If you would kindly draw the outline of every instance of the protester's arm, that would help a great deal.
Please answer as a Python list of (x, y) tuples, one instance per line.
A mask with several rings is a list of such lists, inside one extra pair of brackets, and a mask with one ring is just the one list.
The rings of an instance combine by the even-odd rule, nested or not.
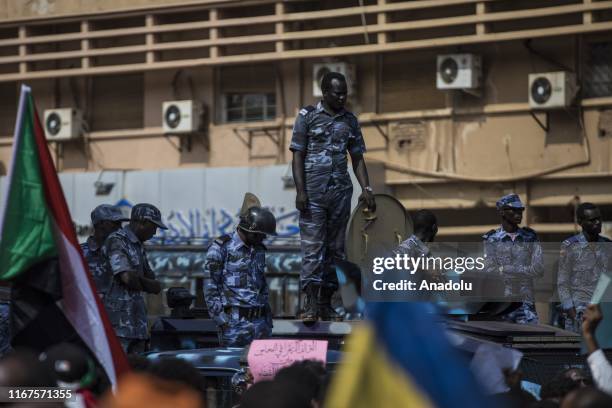
[(570, 247), (565, 241), (561, 246), (557, 279), (558, 280), (557, 285), (559, 297), (563, 310), (570, 311), (568, 310), (573, 310), (573, 316), (569, 316), (575, 318), (575, 309), (573, 309), (573, 303), (571, 295), (570, 282), (571, 271), (572, 271), (570, 256)]
[(593, 378), (595, 385), (601, 390), (612, 395), (612, 366), (601, 349), (600, 349), (595, 336), (596, 329), (603, 318), (600, 305), (589, 305), (585, 312), (582, 326), (583, 336), (589, 355), (587, 359)]
[(204, 275), (204, 295), (208, 310), (210, 315), (219, 326), (223, 326), (228, 322), (229, 318), (223, 310), (222, 297), (223, 267), (223, 257), (222, 250), (218, 245), (214, 244), (208, 250), (206, 261), (206, 267)]

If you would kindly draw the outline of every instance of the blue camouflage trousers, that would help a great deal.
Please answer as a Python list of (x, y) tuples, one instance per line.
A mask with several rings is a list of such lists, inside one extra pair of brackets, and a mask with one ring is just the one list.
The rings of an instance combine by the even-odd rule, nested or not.
[(231, 319), (226, 326), (219, 328), (219, 341), (221, 346), (228, 347), (243, 347), (249, 344), (256, 339), (266, 338), (270, 337), (272, 330), (272, 326), (269, 319), (265, 317), (261, 317), (250, 321), (243, 317), (239, 319)]
[(538, 324), (539, 321), (535, 306), (533, 302), (523, 302), (520, 307), (513, 311), (503, 316), (503, 319), (510, 322), (521, 324)]
[(349, 217), (352, 193), (352, 187), (332, 186), (323, 192), (309, 193), (308, 197), (309, 201), (308, 210), (300, 213), (299, 223), (301, 238), (301, 250), (302, 260), (301, 283), (302, 290), (311, 283), (328, 287), (335, 290), (339, 287), (334, 267), (335, 260), (345, 260), (345, 250), (344, 245), (345, 233)]

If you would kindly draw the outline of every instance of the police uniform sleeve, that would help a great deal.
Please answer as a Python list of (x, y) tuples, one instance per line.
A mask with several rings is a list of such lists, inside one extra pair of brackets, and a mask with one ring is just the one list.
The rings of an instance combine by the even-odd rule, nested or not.
[(350, 123), (351, 127), (351, 132), (347, 146), (348, 146), (348, 150), (351, 155), (356, 154), (363, 154), (366, 152), (366, 148), (365, 143), (361, 129), (357, 118), (351, 115), (351, 119)]
[(265, 311), (265, 317), (267, 322), (272, 328), (273, 324), (273, 319), (271, 307), (269, 301), (269, 289), (266, 281), (264, 276), (263, 288), (262, 286), (261, 297), (262, 301), (264, 305)]
[(289, 148), (292, 152), (298, 151), (305, 152), (307, 145), (307, 138), (308, 130), (307, 117), (310, 112), (307, 108), (302, 108), (299, 112), (296, 118), (293, 129), (291, 142)]
[(520, 265), (516, 266), (516, 273), (524, 276), (530, 278), (538, 278), (543, 276), (544, 272), (544, 268), (543, 253), (542, 248), (535, 232), (531, 230), (530, 232), (533, 234), (533, 241), (529, 242), (530, 248), (530, 255), (531, 255), (529, 264), (525, 265)]
[(223, 309), (222, 297), (223, 283), (223, 266), (224, 258), (221, 247), (214, 242), (209, 249), (206, 258), (206, 265), (204, 275), (204, 295), (209, 313), (217, 325), (221, 326), (227, 323), (229, 319)]
[(566, 240), (561, 245), (559, 262), (557, 280), (557, 287), (560, 301), (564, 310), (568, 310), (573, 307), (573, 303), (571, 294), (570, 281), (572, 266), (570, 250), (571, 250), (571, 243)]
[[(87, 263), (90, 263), (91, 253), (89, 249), (89, 246), (87, 242), (83, 242), (85, 243), (81, 243), (80, 246), (84, 259)], [(93, 273), (93, 271), (89, 271), (92, 273)]]
[(120, 238), (115, 236), (110, 236), (105, 244), (105, 250), (109, 268), (113, 276), (115, 276), (123, 272), (130, 271), (132, 270), (131, 264), (129, 260), (129, 255), (126, 247)]
[(87, 242), (82, 242), (84, 243), (80, 243), (79, 245), (84, 256), (85, 257), (87, 257), (87, 253), (89, 252), (89, 246)]
[(483, 235), (484, 263), (485, 265), (484, 272), (488, 274), (500, 274), (500, 266), (497, 260), (496, 253), (496, 247), (497, 243), (490, 239), (490, 236), (496, 231), (491, 229), (487, 234)]
[(143, 270), (144, 272), (144, 277), (150, 279), (157, 279), (148, 259), (146, 252), (144, 252), (144, 266)]

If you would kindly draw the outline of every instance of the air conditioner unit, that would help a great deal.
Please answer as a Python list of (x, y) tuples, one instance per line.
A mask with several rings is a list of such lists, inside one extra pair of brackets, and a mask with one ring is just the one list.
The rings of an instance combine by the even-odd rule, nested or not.
[(528, 86), (529, 98), (529, 104), (532, 109), (546, 109), (563, 108), (571, 105), (577, 91), (575, 75), (569, 72), (561, 71), (557, 72), (529, 74)]
[(436, 81), (437, 89), (476, 89), (480, 87), (481, 78), (482, 74), (481, 57), (473, 54), (447, 54), (447, 55), (437, 55), (437, 77)]
[(336, 62), (332, 63), (317, 63), (313, 64), (313, 96), (318, 97), (323, 96), (320, 86), (321, 85), (321, 81), (324, 75), (329, 72), (337, 72), (343, 74), (347, 81), (348, 95), (354, 94), (355, 90), (356, 77), (354, 65), (343, 62)]
[(171, 134), (191, 133), (200, 130), (202, 120), (203, 106), (201, 103), (193, 100), (182, 100), (178, 101), (169, 101), (163, 102), (162, 109), (162, 115), (163, 129), (164, 133)]
[(81, 137), (83, 125), (82, 114), (79, 110), (72, 108), (62, 108), (58, 109), (49, 109), (44, 111), (44, 128), (46, 139), (49, 141), (56, 141), (56, 142), (72, 140)]

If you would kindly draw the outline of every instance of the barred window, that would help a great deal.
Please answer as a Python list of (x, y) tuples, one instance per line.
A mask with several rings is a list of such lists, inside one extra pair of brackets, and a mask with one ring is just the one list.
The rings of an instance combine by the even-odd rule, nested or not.
[(271, 120), (275, 119), (276, 113), (276, 97), (274, 93), (227, 93), (224, 98), (225, 107), (224, 112), (224, 122), (243, 122), (256, 121)]
[(587, 59), (584, 69), (583, 92), (583, 97), (587, 98), (612, 96), (612, 42), (604, 42), (600, 43), (592, 43), (589, 45)]

